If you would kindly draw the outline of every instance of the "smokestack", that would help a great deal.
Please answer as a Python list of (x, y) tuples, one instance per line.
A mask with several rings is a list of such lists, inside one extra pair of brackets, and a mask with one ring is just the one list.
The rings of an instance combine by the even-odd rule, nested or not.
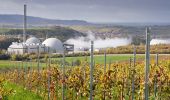
[(23, 42), (27, 41), (26, 40), (26, 35), (27, 23), (27, 19), (26, 15), (27, 17), (26, 13), (27, 9), (27, 5), (25, 3), (24, 8), (24, 20), (23, 33)]

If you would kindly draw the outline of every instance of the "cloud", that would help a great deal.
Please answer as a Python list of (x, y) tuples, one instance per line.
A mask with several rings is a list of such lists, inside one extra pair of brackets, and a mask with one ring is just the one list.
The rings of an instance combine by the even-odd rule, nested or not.
[(55, 19), (80, 19), (95, 22), (170, 22), (169, 17), (170, 19), (170, 11), (169, 13), (170, 5), (170, 0), (0, 0), (0, 12), (3, 13), (12, 13), (23, 14), (23, 4), (26, 3), (28, 4), (28, 15), (35, 16), (50, 18)]

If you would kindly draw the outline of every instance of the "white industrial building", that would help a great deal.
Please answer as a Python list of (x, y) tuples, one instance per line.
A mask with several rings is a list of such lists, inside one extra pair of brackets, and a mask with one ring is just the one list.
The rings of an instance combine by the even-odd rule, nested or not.
[(63, 53), (64, 49), (63, 48), (63, 44), (59, 39), (53, 38), (49, 38), (44, 41), (41, 44), (41, 42), (38, 38), (34, 37), (32, 37), (28, 39), (27, 38), (26, 42), (18, 43), (19, 42), (14, 42), (9, 46), (8, 51), (9, 54), (23, 54), (28, 53), (26, 54), (35, 53), (39, 53), (37, 52), (46, 53)]

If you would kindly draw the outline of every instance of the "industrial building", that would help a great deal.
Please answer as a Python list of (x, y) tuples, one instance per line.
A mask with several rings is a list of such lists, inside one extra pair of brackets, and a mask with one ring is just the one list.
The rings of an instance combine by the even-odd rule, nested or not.
[(44, 53), (63, 53), (64, 49), (63, 48), (63, 43), (59, 40), (55, 38), (49, 38), (44, 41), (41, 43), (39, 39), (35, 37), (32, 37), (28, 39), (27, 38), (26, 42), (20, 42), (22, 43), (14, 42), (9, 46), (8, 51), (9, 54), (23, 54), (28, 53), (26, 54), (35, 53), (39, 53), (37, 52)]

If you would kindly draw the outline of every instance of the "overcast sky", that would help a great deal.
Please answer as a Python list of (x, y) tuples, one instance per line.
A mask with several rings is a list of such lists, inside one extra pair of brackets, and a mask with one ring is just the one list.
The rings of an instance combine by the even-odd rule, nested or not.
[(74, 20), (72, 19), (81, 20), (85, 20), (91, 22), (126, 22), (141, 22), (146, 23), (144, 22), (150, 23), (148, 22), (163, 23), (169, 23), (170, 21), (170, 0), (0, 0), (0, 14), (23, 14), (23, 4), (27, 2), (28, 8), (28, 15), (31, 16), (43, 17), (44, 18), (59, 19)]

